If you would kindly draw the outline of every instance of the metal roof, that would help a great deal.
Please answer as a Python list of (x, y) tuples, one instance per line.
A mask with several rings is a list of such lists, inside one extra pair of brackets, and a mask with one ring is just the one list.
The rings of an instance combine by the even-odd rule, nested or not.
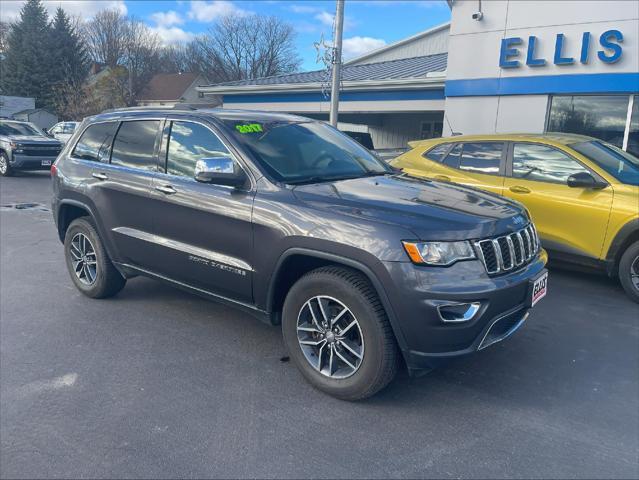
[[(445, 72), (447, 64), (447, 53), (446, 53), (359, 65), (342, 65), (342, 81), (357, 81), (394, 80), (416, 78), (424, 78), (430, 72)], [(245, 86), (256, 86), (319, 83), (327, 81), (329, 75), (325, 69), (314, 71), (280, 75), (255, 79), (222, 83), (207, 86), (223, 87), (228, 86), (238, 87)]]

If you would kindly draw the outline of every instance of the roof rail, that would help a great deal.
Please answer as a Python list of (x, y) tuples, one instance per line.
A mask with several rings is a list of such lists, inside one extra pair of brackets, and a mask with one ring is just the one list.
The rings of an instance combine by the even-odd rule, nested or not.
[(124, 111), (133, 111), (156, 110), (196, 110), (198, 109), (188, 104), (180, 104), (178, 103), (171, 107), (163, 106), (143, 106), (125, 107), (108, 109), (101, 112), (102, 114), (106, 113), (110, 113)]

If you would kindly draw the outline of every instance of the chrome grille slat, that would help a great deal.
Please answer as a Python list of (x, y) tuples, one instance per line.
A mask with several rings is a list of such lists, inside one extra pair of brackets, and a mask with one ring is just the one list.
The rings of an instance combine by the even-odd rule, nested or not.
[(492, 242), (496, 257), (497, 261), (498, 269), (499, 270), (497, 271), (504, 270), (504, 262), (503, 257), (500, 246), (497, 239), (493, 239)]
[(515, 254), (515, 250), (511, 235), (510, 235), (506, 237), (506, 240), (508, 247), (510, 255), (511, 263), (509, 269), (510, 269), (514, 268), (517, 264), (517, 260)]
[(474, 242), (475, 249), (488, 274), (493, 275), (508, 272), (525, 265), (531, 261), (539, 252), (541, 245), (537, 232), (533, 224), (531, 223), (524, 228), (518, 231), (502, 236), (496, 238), (479, 240)]

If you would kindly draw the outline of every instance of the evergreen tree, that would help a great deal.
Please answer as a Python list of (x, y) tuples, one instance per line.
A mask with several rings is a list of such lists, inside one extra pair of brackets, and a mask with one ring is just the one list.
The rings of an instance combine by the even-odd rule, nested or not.
[(69, 91), (80, 90), (88, 73), (89, 65), (89, 56), (83, 41), (63, 9), (59, 6), (51, 26), (51, 36), (50, 44), (52, 48), (50, 57), (51, 65), (50, 73), (55, 105), (58, 114), (65, 116)]
[(51, 58), (50, 53), (53, 47), (50, 43), (51, 30), (45, 8), (40, 0), (27, 0), (20, 12), (20, 19), (12, 27), (8, 37), (5, 55), (0, 74), (3, 92), (8, 95), (35, 97), (37, 106), (53, 107), (52, 83), (50, 74)]
[(53, 66), (54, 72), (52, 72), (55, 84), (65, 81), (69, 81), (74, 84), (78, 84), (83, 82), (88, 74), (89, 64), (89, 56), (85, 45), (80, 36), (71, 22), (68, 16), (62, 8), (58, 7), (52, 24), (51, 39)]

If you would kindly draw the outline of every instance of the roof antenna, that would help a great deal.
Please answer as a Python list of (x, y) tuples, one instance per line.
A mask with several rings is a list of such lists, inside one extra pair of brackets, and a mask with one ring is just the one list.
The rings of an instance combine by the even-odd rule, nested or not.
[(451, 136), (458, 136), (463, 134), (460, 132), (455, 132), (445, 112), (444, 116), (444, 120), (445, 119), (448, 126), (451, 132)]

